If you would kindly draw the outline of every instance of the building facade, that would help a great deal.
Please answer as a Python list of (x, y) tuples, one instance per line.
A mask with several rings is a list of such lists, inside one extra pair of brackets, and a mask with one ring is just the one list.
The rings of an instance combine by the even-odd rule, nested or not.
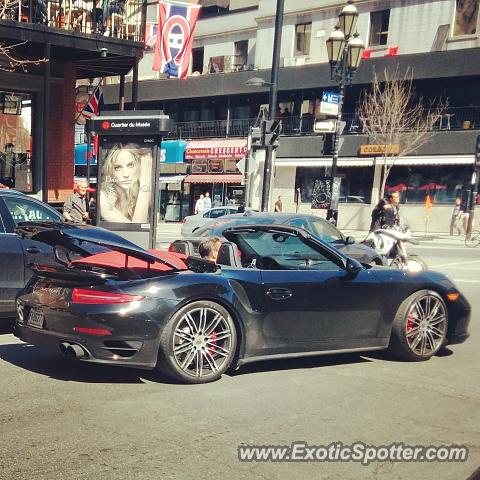
[[(376, 202), (381, 179), (381, 169), (377, 157), (360, 155), (360, 146), (372, 143), (362, 132), (356, 113), (359, 98), (370, 85), (375, 73), (381, 77), (385, 69), (412, 77), (416, 96), (428, 102), (440, 99), (448, 103), (448, 107), (433, 129), (430, 141), (407, 157), (398, 160), (387, 179), (387, 189), (401, 191), (402, 210), (414, 229), (422, 230), (426, 225), (425, 199), (428, 194), (435, 204), (429, 213), (428, 228), (432, 231), (448, 231), (453, 201), (468, 187), (471, 177), (476, 137), (480, 128), (480, 93), (477, 87), (480, 78), (479, 1), (461, 2), (457, 0), (359, 0), (354, 3), (359, 11), (358, 32), (366, 45), (367, 51), (351, 86), (347, 87), (343, 118), (346, 122), (338, 165), (342, 180), (339, 226), (343, 228), (368, 228), (372, 203)], [(204, 140), (214, 145), (231, 137), (246, 138), (260, 111), (268, 105), (268, 89), (246, 85), (248, 78), (261, 77), (268, 81), (272, 57), (275, 10), (275, 2), (267, 0), (252, 1), (232, 0), (228, 2), (207, 2), (197, 26), (188, 79), (183, 81), (165, 78), (151, 70), (151, 53), (147, 51), (139, 66), (138, 108), (161, 109), (178, 122), (172, 137), (191, 141)], [(286, 0), (282, 37), (277, 116), (282, 120), (283, 130), (277, 155), (272, 198), (282, 194), (284, 210), (311, 211), (311, 194), (315, 178), (322, 176), (331, 164), (331, 157), (323, 137), (312, 134), (313, 119), (319, 116), (319, 106), (324, 90), (335, 91), (337, 86), (331, 79), (325, 42), (336, 23), (344, 2), (307, 0), (300, 2)], [(113, 106), (118, 99), (118, 85), (110, 85), (106, 101)], [(154, 12), (149, 10), (146, 23), (155, 21)]]
[(83, 81), (86, 85), (87, 99), (92, 90), (88, 87), (90, 79), (99, 79), (113, 75), (122, 77), (136, 66), (143, 52), (144, 13), (141, 0), (132, 0), (104, 2), (104, 9), (92, 2), (77, 2), (70, 0), (59, 2), (42, 2), (29, 0), (22, 2), (3, 1), (0, 18), (0, 72), (0, 178), (20, 191), (36, 196), (52, 203), (61, 202), (72, 190), (74, 174), (75, 125), (81, 113), (76, 104), (76, 83)]

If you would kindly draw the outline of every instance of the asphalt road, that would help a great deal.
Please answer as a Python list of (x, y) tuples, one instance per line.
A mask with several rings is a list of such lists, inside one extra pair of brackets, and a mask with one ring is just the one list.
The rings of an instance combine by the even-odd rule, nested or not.
[[(76, 363), (57, 355), (19, 342), (10, 334), (0, 334), (0, 480), (103, 479), (267, 479), (467, 479), (480, 464), (480, 388), (479, 377), (480, 248), (468, 250), (458, 242), (423, 242), (415, 249), (428, 263), (454, 278), (473, 306), (471, 337), (465, 344), (455, 346), (427, 362), (413, 363), (395, 361), (384, 355), (345, 355), (253, 364), (213, 384), (194, 386), (173, 384), (149, 372)], [(400, 442), (413, 445), (465, 445), (470, 449), (467, 463), (393, 463), (379, 462), (364, 466), (354, 463), (241, 463), (237, 457), (237, 446), (243, 444), (268, 445), (289, 445), (295, 441), (305, 441), (311, 445), (327, 445), (333, 442), (353, 443), (358, 440), (375, 446)]]

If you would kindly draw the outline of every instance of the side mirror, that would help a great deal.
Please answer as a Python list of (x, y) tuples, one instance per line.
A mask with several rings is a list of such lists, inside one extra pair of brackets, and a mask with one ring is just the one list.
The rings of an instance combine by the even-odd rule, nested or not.
[(347, 236), (345, 239), (345, 245), (351, 245), (355, 243), (356, 243), (356, 241), (354, 237), (352, 236)]
[(345, 268), (347, 275), (348, 278), (352, 278), (356, 276), (362, 269), (362, 267), (360, 263), (353, 259), (349, 258), (346, 263)]

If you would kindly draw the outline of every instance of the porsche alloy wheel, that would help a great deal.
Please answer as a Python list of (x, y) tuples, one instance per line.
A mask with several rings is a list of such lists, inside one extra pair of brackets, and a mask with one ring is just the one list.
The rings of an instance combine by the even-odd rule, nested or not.
[(216, 303), (208, 301), (196, 301), (180, 309), (169, 321), (161, 335), (160, 349), (157, 368), (167, 375), (181, 381), (188, 383), (205, 383), (218, 379), (229, 367), (235, 352), (236, 344), (236, 331), (232, 318), (224, 308)]
[(434, 355), (442, 346), (445, 341), (448, 324), (448, 312), (444, 301), (436, 292), (428, 290), (422, 290), (408, 297), (401, 305), (397, 312), (392, 328), (392, 336), (389, 349), (395, 354), (407, 360), (425, 360)]

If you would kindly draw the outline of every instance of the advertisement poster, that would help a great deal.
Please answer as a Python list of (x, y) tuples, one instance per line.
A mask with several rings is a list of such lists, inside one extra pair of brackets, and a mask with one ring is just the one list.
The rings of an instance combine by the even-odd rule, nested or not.
[(456, 0), (456, 4), (454, 24), (453, 34), (456, 36), (463, 35), (471, 35), (476, 33), (479, 5), (479, 0)]
[(152, 198), (153, 178), (153, 148), (139, 143), (123, 143), (105, 139), (102, 143), (102, 147), (100, 155), (99, 176), (99, 208), (100, 220), (111, 223), (124, 224), (145, 224), (149, 223)]

